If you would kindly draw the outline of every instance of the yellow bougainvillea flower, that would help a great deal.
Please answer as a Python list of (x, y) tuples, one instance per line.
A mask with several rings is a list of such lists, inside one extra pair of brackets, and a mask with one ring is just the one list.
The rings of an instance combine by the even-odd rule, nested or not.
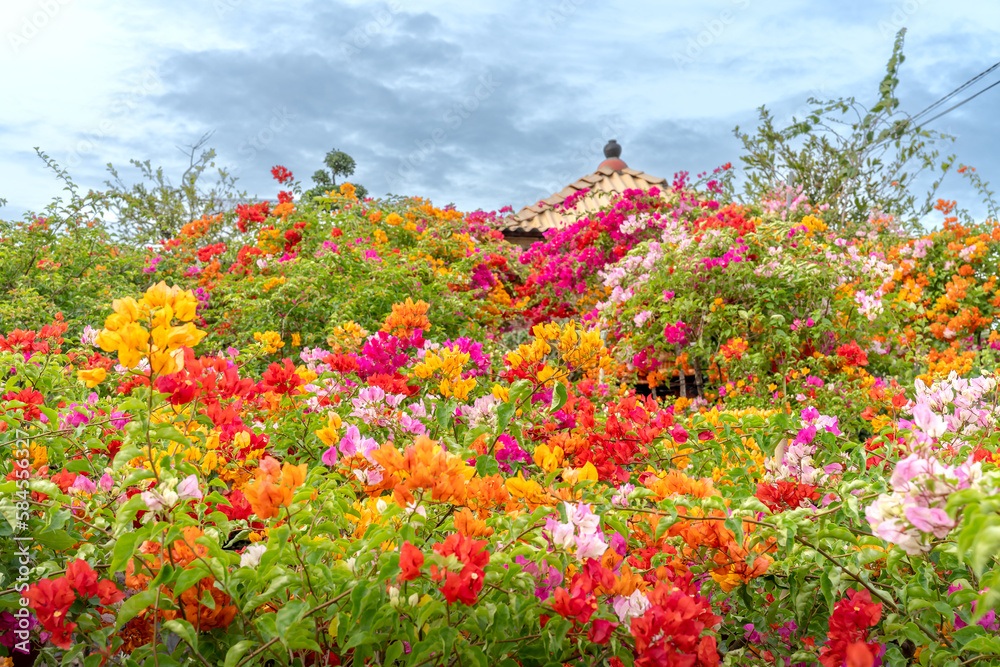
[(518, 472), (517, 476), (508, 478), (505, 480), (504, 484), (509, 494), (515, 498), (526, 500), (528, 503), (538, 505), (545, 504), (547, 498), (545, 493), (541, 486), (534, 480), (525, 480), (521, 472)]
[(561, 446), (555, 445), (551, 448), (545, 443), (536, 446), (533, 455), (534, 462), (541, 468), (549, 473), (553, 472), (562, 467), (565, 454)]
[(597, 482), (598, 478), (598, 473), (596, 468), (592, 463), (588, 462), (581, 467), (571, 470), (564, 471), (563, 475), (563, 479), (569, 483), (574, 484), (588, 480)]
[(92, 369), (78, 371), (77, 375), (78, 381), (85, 382), (88, 388), (92, 388), (106, 379), (107, 374), (104, 368), (99, 367)]
[(278, 349), (282, 348), (285, 344), (281, 339), (280, 333), (273, 331), (267, 331), (263, 332), (254, 332), (253, 336), (254, 340), (262, 344), (264, 351), (270, 354), (276, 353)]
[(331, 413), (328, 417), (327, 426), (313, 432), (328, 448), (339, 442), (340, 438), (338, 432), (342, 425), (342, 421), (339, 415), (335, 413)]
[[(183, 347), (192, 347), (198, 344), (206, 334), (191, 323), (195, 316), (198, 301), (192, 291), (168, 286), (162, 281), (148, 289), (139, 301), (131, 297), (113, 300), (113, 314), (106, 318), (104, 329), (97, 335), (96, 342), (105, 352), (118, 352), (119, 363), (128, 368), (135, 368), (144, 357), (148, 357), (153, 371), (162, 374), (174, 373), (183, 367)], [(174, 319), (187, 323), (180, 326), (171, 325)], [(144, 325), (152, 327), (152, 334)]]

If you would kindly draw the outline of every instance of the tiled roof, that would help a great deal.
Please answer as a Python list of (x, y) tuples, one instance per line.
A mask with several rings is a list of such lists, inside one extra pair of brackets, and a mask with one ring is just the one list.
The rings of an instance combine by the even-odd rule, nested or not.
[[(627, 189), (637, 189), (648, 190), (655, 186), (666, 196), (668, 183), (666, 179), (656, 177), (628, 168), (617, 171), (604, 165), (594, 173), (584, 177), (535, 205), (527, 206), (515, 215), (513, 220), (503, 231), (510, 235), (540, 234), (551, 229), (566, 227), (583, 215), (597, 210), (608, 204), (613, 196), (621, 193)], [(574, 208), (568, 211), (556, 210), (556, 207), (569, 197), (584, 189), (591, 191), (577, 201)]]

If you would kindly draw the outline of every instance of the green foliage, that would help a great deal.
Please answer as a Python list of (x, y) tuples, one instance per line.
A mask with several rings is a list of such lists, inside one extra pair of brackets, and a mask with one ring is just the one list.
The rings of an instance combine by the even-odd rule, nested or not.
[(117, 244), (102, 218), (108, 200), (98, 193), (81, 194), (67, 173), (45, 154), (38, 152), (40, 156), (65, 184), (66, 200), (53, 201), (40, 215), (28, 214), (23, 221), (0, 220), (0, 314), (0, 330), (7, 331), (17, 328), (32, 329), (50, 323), (60, 311), (75, 334), (107, 310), (109, 297), (124, 290), (133, 291), (148, 282), (140, 270), (143, 258), (139, 250)]
[[(920, 218), (931, 211), (937, 190), (954, 161), (954, 156), (942, 158), (934, 145), (938, 140), (954, 140), (950, 136), (926, 129), (900, 110), (896, 92), (900, 67), (904, 60), (902, 50), (905, 28), (899, 32), (874, 104), (868, 107), (851, 97), (832, 100), (808, 99), (815, 107), (802, 119), (796, 119), (786, 128), (777, 128), (770, 112), (762, 106), (759, 111), (759, 124), (753, 134), (734, 129), (746, 153), (741, 157), (747, 168), (746, 201), (760, 200), (788, 180), (810, 201), (828, 203), (834, 212), (834, 224), (841, 229), (855, 229), (864, 226), (874, 212), (889, 215), (916, 229)], [(913, 187), (925, 172), (931, 176), (932, 183), (925, 197), (918, 197)]]
[(188, 165), (179, 177), (179, 184), (174, 185), (161, 167), (153, 168), (149, 160), (141, 161), (133, 159), (129, 162), (140, 171), (141, 181), (128, 186), (116, 167), (109, 163), (107, 169), (113, 180), (107, 181), (106, 205), (114, 218), (117, 234), (123, 241), (134, 246), (160, 242), (176, 235), (183, 225), (207, 215), (214, 215), (246, 199), (246, 193), (236, 190), (236, 178), (223, 168), (218, 168), (216, 181), (206, 188), (203, 176), (208, 169), (215, 167), (215, 150), (205, 147), (213, 134), (203, 135), (193, 146), (178, 149), (188, 157)]

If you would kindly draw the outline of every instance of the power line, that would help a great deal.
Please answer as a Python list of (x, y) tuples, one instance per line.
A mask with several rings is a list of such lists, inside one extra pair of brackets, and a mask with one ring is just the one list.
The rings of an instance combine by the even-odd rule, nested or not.
[(966, 82), (954, 90), (911, 117), (911, 121), (915, 121), (922, 116), (945, 102), (957, 94), (999, 67), (1000, 67), (1000, 61), (990, 67)]
[(1000, 79), (989, 86), (953, 106), (938, 114), (928, 120), (921, 123), (921, 125), (925, 125), (972, 100), (988, 90), (1000, 84)]

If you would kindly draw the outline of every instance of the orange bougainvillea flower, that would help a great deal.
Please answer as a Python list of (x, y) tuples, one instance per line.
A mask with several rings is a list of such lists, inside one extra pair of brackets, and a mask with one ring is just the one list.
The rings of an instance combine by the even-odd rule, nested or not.
[(261, 462), (255, 474), (255, 481), (244, 489), (244, 493), (254, 513), (263, 520), (278, 516), (280, 506), (287, 507), (291, 504), (294, 491), (304, 483), (308, 468), (307, 464), (294, 466), (286, 462), (282, 467), (273, 457), (267, 456)]
[(462, 510), (456, 513), (454, 518), (455, 528), (457, 532), (468, 537), (488, 537), (494, 534), (494, 529), (490, 527), (483, 521), (477, 518), (473, 512), (467, 508), (463, 508)]
[(772, 561), (770, 557), (763, 555), (759, 556), (753, 560), (751, 565), (746, 562), (749, 552), (734, 542), (730, 542), (724, 549), (715, 553), (714, 560), (719, 566), (712, 570), (712, 577), (724, 591), (728, 592), (742, 584), (748, 583), (751, 579), (765, 575)]
[(540, 485), (535, 481), (531, 479), (525, 480), (519, 471), (516, 477), (507, 478), (505, 482), (506, 488), (510, 495), (515, 498), (524, 500), (531, 510), (541, 505), (552, 503), (548, 495)]
[[(202, 631), (229, 626), (237, 612), (229, 596), (217, 587), (215, 578), (210, 575), (201, 579), (195, 585), (175, 596), (168, 585), (162, 588), (166, 598), (179, 599), (182, 610), (160, 610), (160, 616), (165, 620), (183, 618)], [(160, 543), (146, 541), (139, 549), (139, 553), (148, 557), (140, 559), (146, 564), (139, 573), (134, 566), (135, 559), (131, 559), (126, 567), (126, 585), (131, 588), (144, 589), (159, 572), (164, 562), (170, 564), (176, 569), (186, 569), (194, 563), (204, 561), (209, 555), (208, 547), (196, 541), (205, 535), (198, 527), (189, 526), (182, 529), (182, 537), (164, 548)], [(213, 605), (207, 606), (201, 602), (210, 596)]]
[(408, 297), (404, 303), (393, 304), (391, 313), (386, 319), (381, 331), (405, 338), (411, 337), (416, 330), (429, 331), (432, 325), (426, 315), (430, 305), (421, 299), (414, 303), (412, 299)]
[(478, 512), (480, 519), (488, 516), (491, 508), (505, 508), (512, 498), (506, 487), (504, 478), (498, 473), (487, 477), (476, 476), (470, 479), (467, 485), (467, 500), (466, 505), (472, 510)]
[(377, 493), (392, 487), (397, 504), (404, 507), (415, 500), (413, 492), (421, 489), (430, 490), (432, 500), (464, 505), (467, 497), (467, 482), (475, 473), (475, 469), (469, 466), (462, 458), (446, 452), (439, 443), (424, 436), (418, 436), (412, 446), (407, 447), (402, 454), (391, 444), (387, 443), (371, 454), (373, 460), (384, 468), (382, 481), (377, 485), (368, 489), (369, 493)]
[(661, 500), (667, 497), (677, 495), (687, 495), (699, 498), (704, 498), (719, 494), (713, 487), (712, 480), (707, 478), (697, 479), (692, 478), (677, 470), (671, 469), (667, 473), (658, 476), (654, 473), (650, 473), (644, 480), (643, 484), (656, 494), (656, 499)]

